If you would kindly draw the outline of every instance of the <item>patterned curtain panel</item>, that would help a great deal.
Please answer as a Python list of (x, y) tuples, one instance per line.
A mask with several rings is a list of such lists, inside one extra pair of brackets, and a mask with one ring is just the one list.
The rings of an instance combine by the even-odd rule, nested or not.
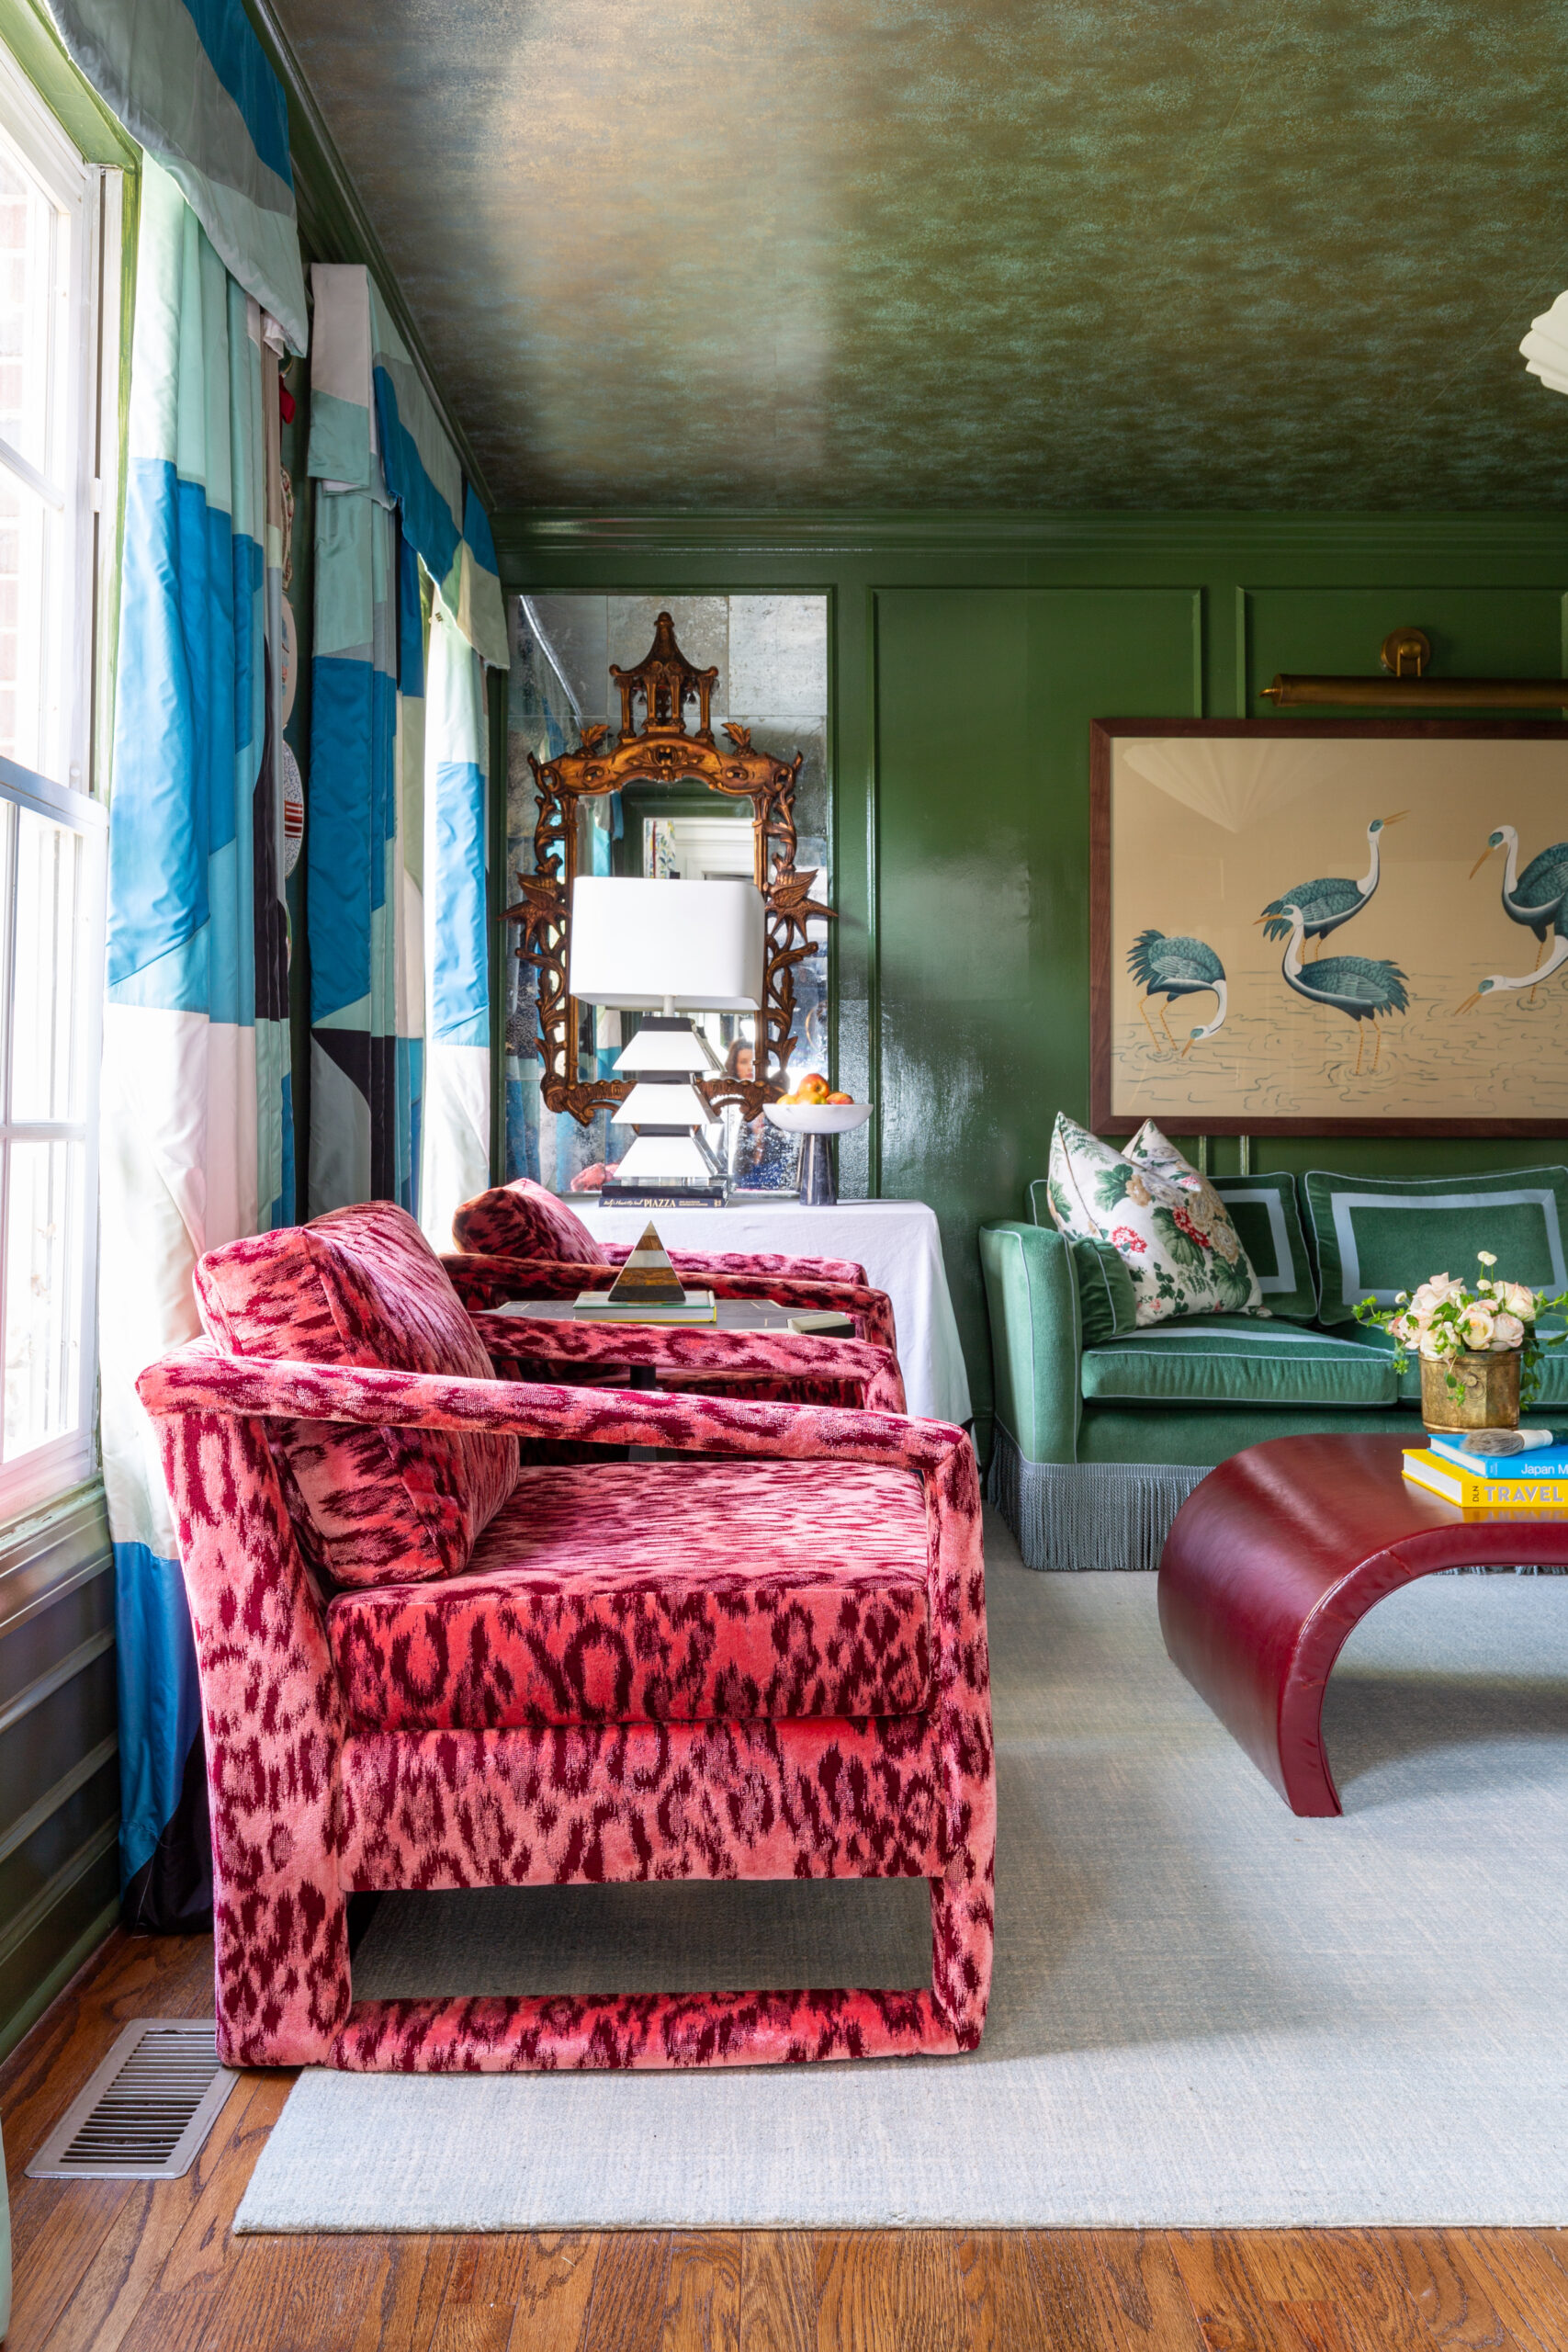
[(421, 1188), (421, 1219), (429, 1239), (439, 1251), (451, 1249), (454, 1212), (491, 1182), (490, 983), (486, 915), (486, 785), (488, 741), (483, 668), (479, 655), (443, 607), (437, 606), (431, 631), (426, 731), (425, 828), (425, 963), (429, 979), (426, 1057), (427, 1102)]
[(207, 1815), (194, 1657), (163, 1476), (132, 1383), (147, 1362), (197, 1332), (191, 1269), (202, 1250), (292, 1217), (294, 1183), (274, 661), (265, 621), (278, 608), (277, 330), (231, 274), (174, 180), (149, 161), (141, 185), (109, 851), (107, 973), (102, 1102), (101, 1368), (105, 1476), (117, 1566), (123, 1864), (128, 1917), (155, 1929), (195, 1925), (209, 1906)]
[(48, 0), (68, 53), (133, 139), (172, 176), (229, 273), (278, 321), (289, 347), (301, 355), (307, 348), (306, 301), (289, 156), (286, 99), (239, 0)]
[(416, 1207), (423, 1099), (423, 623), (416, 557), (386, 481), (370, 390), (371, 286), (363, 266), (314, 266), (316, 311), (309, 469), (320, 486), (315, 506), (315, 601), (306, 860), (312, 1045), (310, 1204), (311, 1215), (376, 1196)]
[(316, 265), (311, 277), (315, 301), (310, 469), (316, 481), (316, 616), (307, 860), (312, 1001), (311, 1213), (374, 1196), (398, 1198), (449, 1243), (452, 1209), (489, 1181), (489, 1024), (484, 814), (488, 749), (482, 668), (507, 659), (504, 615), (491, 531), (409, 354), (364, 266)]
[(311, 1002), (310, 1214), (378, 1196), (414, 1208), (423, 1082), (420, 860), (423, 849), (422, 646), (417, 582), (411, 600), (399, 593), (411, 567), (394, 511), (367, 492), (323, 483), (316, 503), (314, 652), (306, 853)]

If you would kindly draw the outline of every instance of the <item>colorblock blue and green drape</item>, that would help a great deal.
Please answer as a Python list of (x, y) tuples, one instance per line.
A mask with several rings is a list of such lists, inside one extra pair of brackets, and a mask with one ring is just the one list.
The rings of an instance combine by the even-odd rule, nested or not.
[(306, 842), (312, 1038), (310, 1202), (312, 1214), (371, 1196), (397, 1198), (447, 1248), (454, 1208), (489, 1181), (489, 989), (485, 902), (485, 780), (488, 760), (483, 669), (506, 660), (505, 626), (491, 535), (432, 402), (367, 271), (355, 265), (315, 265), (310, 470), (317, 484), (311, 750)]
[(100, 1343), (104, 1471), (116, 1563), (123, 1874), (129, 1916), (155, 1928), (197, 1924), (209, 1906), (208, 1829), (194, 1656), (164, 1478), (132, 1383), (145, 1363), (197, 1330), (190, 1273), (203, 1250), (293, 1216), (294, 1185), (276, 662), (282, 509), (278, 451), (278, 351), (304, 342), (304, 310), (282, 93), (236, 0), (146, 0), (133, 11), (103, 0), (62, 0), (56, 14), (73, 56), (145, 148), (139, 219), (109, 839), (107, 994), (101, 1106)]
[(177, 185), (229, 274), (278, 321), (290, 349), (302, 354), (307, 346), (306, 305), (283, 90), (237, 0), (59, 0), (47, 3), (71, 58), (128, 132)]
[[(103, 1089), (100, 1314), (105, 1476), (117, 1565), (123, 1871), (128, 1916), (154, 1929), (198, 1924), (209, 1903), (206, 1804), (194, 1656), (164, 1482), (132, 1386), (141, 1365), (197, 1330), (191, 1272), (203, 1250), (295, 1215), (279, 765), (282, 515), (276, 355), (306, 349), (306, 310), (282, 92), (238, 0), (49, 0), (70, 54), (146, 153), (139, 234), (109, 847), (108, 978)], [(327, 365), (312, 418), (311, 470), (320, 473), (312, 773), (307, 777), (308, 920), (314, 968), (311, 1197), (316, 1207), (380, 1194), (418, 1199), (426, 1049), (485, 1054), (483, 866), (449, 870), (483, 845), (483, 664), (505, 660), (505, 630), (491, 536), (412, 364), (361, 269), (356, 304), (318, 286)], [(425, 752), (423, 567), (445, 635), (432, 647), (441, 741)], [(470, 1192), (488, 1178), (463, 1136), (439, 1160)], [(457, 1133), (466, 1097), (441, 1084), (439, 1120)], [(434, 919), (427, 927), (423, 885), (435, 872)]]
[(485, 695), (480, 659), (439, 599), (433, 615), (429, 650), (425, 782), (425, 967), (429, 977), (426, 1051), (427, 1100), (420, 1213), (428, 1238), (439, 1250), (451, 1248), (453, 1213), (491, 1182), (491, 1055), (485, 827), (488, 751)]

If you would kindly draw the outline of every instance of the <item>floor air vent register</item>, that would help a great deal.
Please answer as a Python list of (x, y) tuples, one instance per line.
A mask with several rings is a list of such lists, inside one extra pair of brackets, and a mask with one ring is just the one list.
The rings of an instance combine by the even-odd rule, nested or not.
[(212, 2020), (141, 2019), (124, 2029), (106, 2059), (26, 2168), (29, 2177), (171, 2179), (184, 2176), (198, 2154), (238, 2078), (216, 2058)]

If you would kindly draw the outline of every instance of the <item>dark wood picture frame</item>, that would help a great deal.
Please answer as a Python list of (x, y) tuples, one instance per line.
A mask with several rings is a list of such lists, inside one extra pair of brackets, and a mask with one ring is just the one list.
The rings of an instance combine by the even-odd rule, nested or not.
[[(1561, 722), (1420, 720), (1137, 718), (1110, 718), (1090, 722), (1090, 1086), (1089, 1122), (1095, 1132), (1107, 1136), (1134, 1133), (1142, 1117), (1113, 1111), (1112, 1027), (1116, 943), (1111, 934), (1111, 792), (1113, 747), (1120, 739), (1193, 737), (1214, 739), (1546, 741), (1568, 744), (1568, 727)], [(1195, 1115), (1186, 1132), (1253, 1136), (1548, 1138), (1568, 1137), (1568, 1118), (1433, 1118), (1382, 1117), (1371, 1107), (1365, 1117), (1269, 1117), (1246, 1110), (1234, 1116)]]

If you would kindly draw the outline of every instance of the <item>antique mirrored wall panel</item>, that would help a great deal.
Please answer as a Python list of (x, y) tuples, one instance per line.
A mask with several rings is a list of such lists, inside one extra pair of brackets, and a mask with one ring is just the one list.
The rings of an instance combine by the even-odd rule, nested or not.
[[(661, 611), (670, 614), (682, 655), (696, 671), (715, 670), (709, 731), (722, 752), (740, 729), (750, 753), (793, 768), (794, 870), (811, 875), (810, 901), (832, 905), (828, 805), (828, 609), (825, 596), (745, 594), (697, 597), (564, 594), (514, 599), (512, 613), (507, 876), (513, 893), (536, 872), (540, 800), (536, 771), (578, 751), (595, 728), (607, 729), (603, 749), (613, 753), (623, 729), (623, 703), (611, 670), (634, 671), (649, 652)], [(614, 793), (574, 799), (571, 861), (577, 873), (695, 879), (755, 874), (754, 801), (709, 786), (698, 775), (640, 775)], [(507, 1177), (529, 1175), (564, 1193), (617, 1156), (616, 1132), (603, 1106), (583, 1117), (551, 1104), (541, 1034), (538, 967), (507, 953)], [(812, 917), (794, 942), (786, 1053), (768, 1040), (766, 1017), (707, 1014), (701, 1023), (731, 1077), (751, 1087), (790, 1085), (829, 1063), (827, 921)], [(795, 1146), (763, 1121), (756, 1097), (723, 1104), (707, 1136), (740, 1187), (776, 1190), (795, 1182)], [(573, 1004), (566, 1056), (577, 1088), (606, 1082), (635, 1017)], [(694, 734), (701, 716), (694, 700), (684, 720)]]

